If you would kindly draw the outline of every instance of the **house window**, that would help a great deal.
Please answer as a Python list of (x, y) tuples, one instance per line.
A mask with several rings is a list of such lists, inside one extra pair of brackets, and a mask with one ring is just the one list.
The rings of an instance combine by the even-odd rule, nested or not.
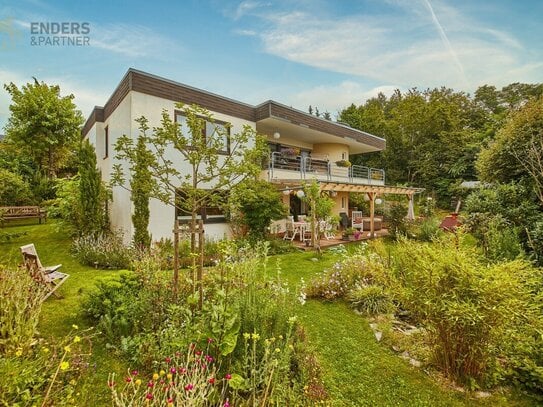
[(346, 160), (346, 153), (344, 152), (342, 152), (342, 160)]
[(342, 197), (341, 200), (341, 208), (344, 209), (345, 209), (346, 200), (345, 197)]
[[(213, 191), (209, 199), (197, 210), (197, 219), (202, 219), (206, 224), (213, 223), (222, 223), (226, 222), (226, 218), (224, 210), (221, 204), (227, 201), (228, 195), (227, 191)], [(183, 208), (182, 202), (186, 199), (187, 195), (183, 190), (177, 190), (176, 214), (176, 218), (183, 222), (189, 222), (191, 219), (191, 214), (187, 207)]]
[(104, 159), (108, 158), (109, 152), (109, 133), (108, 126), (106, 126), (104, 130)]
[[(204, 127), (202, 130), (202, 135), (208, 146), (214, 141), (213, 145), (217, 147), (217, 152), (220, 154), (230, 154), (230, 128), (226, 122), (216, 121), (212, 122), (206, 122)], [(180, 125), (182, 133), (187, 139), (191, 139), (191, 135), (187, 123), (187, 118), (182, 112), (176, 111), (175, 114), (175, 121)]]

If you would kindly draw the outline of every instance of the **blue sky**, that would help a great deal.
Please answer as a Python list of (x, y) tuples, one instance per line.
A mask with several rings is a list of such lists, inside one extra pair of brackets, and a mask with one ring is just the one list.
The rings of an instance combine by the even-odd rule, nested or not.
[[(60, 84), (63, 93), (73, 93), (78, 106), (86, 117), (94, 105), (103, 105), (128, 68), (132, 67), (252, 104), (272, 99), (306, 111), (309, 103), (333, 114), (353, 102), (359, 104), (380, 91), (389, 94), (395, 89), (424, 88), (442, 85), (472, 93), (480, 84), (491, 84), (499, 87), (514, 82), (543, 82), (543, 2), (539, 0), (357, 0), (318, 0), (278, 1), (256, 0), (227, 1), (213, 0), (159, 1), (88, 1), (4, 0), (0, 5), (0, 82), (27, 83), (34, 76), (49, 83)], [(30, 22), (90, 22), (89, 46), (31, 46)], [(0, 133), (8, 118), (9, 94), (0, 89)]]

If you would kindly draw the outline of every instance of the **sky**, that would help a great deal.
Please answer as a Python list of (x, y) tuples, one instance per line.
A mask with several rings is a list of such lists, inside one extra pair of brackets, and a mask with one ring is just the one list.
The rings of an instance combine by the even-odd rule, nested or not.
[[(415, 87), (422, 89), (444, 86), (471, 93), (484, 84), (500, 87), (514, 82), (543, 83), (543, 0), (283, 0), (275, 1), (259, 0), (223, 1), (219, 0), (151, 1), (136, 0), (92, 1), (3, 0), (0, 4), (0, 84), (12, 82), (20, 86), (36, 78), (47, 83), (60, 85), (62, 94), (74, 94), (76, 104), (86, 118), (95, 105), (103, 106), (127, 70), (131, 67), (251, 104), (258, 104), (270, 99), (306, 111), (311, 104), (334, 115), (352, 103), (359, 104), (381, 92), (389, 95), (396, 89), (405, 90)], [(66, 36), (87, 37), (87, 45), (53, 45), (36, 43), (41, 39), (52, 41), (53, 34), (32, 32), (35, 23), (88, 23), (88, 34), (69, 32)], [(9, 117), (10, 95), (2, 88), (0, 92), (0, 134)]]

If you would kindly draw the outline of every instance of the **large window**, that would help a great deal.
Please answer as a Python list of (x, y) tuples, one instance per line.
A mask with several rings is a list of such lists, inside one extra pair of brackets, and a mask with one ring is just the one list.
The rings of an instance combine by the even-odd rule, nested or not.
[[(226, 122), (215, 121), (213, 122), (206, 122), (202, 132), (203, 132), (203, 136), (209, 146), (212, 140), (219, 140), (217, 152), (220, 154), (230, 154), (230, 128)], [(192, 138), (188, 127), (186, 117), (182, 112), (176, 111), (175, 114), (175, 121), (181, 126), (182, 134), (188, 139)]]
[[(207, 201), (199, 208), (198, 212), (197, 219), (201, 219), (206, 223), (222, 223), (226, 222), (225, 212), (224, 211), (221, 204), (227, 201), (228, 195), (227, 191), (213, 191)], [(189, 222), (191, 219), (191, 214), (187, 207), (182, 204), (187, 199), (187, 195), (183, 190), (178, 190), (177, 193), (176, 218), (183, 222)]]

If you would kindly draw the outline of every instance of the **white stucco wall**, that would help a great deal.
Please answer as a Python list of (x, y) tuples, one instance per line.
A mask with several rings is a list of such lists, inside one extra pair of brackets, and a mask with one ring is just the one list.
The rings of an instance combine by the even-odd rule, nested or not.
[[(176, 102), (137, 92), (131, 91), (119, 106), (104, 123), (109, 129), (110, 150), (108, 159), (104, 159), (101, 166), (109, 176), (103, 178), (109, 180), (114, 157), (113, 145), (119, 136), (126, 133), (135, 141), (139, 133), (138, 124), (134, 120), (144, 115), (149, 122), (149, 128), (158, 127), (162, 118), (162, 112), (165, 108), (173, 120)], [(175, 218), (175, 208), (165, 204), (155, 199), (151, 199), (149, 206), (150, 211), (149, 232), (155, 241), (164, 238), (172, 238), (172, 231)], [(133, 233), (131, 215), (133, 210), (129, 192), (119, 187), (115, 187), (113, 195), (113, 201), (110, 212), (113, 228), (122, 229), (125, 234), (125, 239), (130, 240)], [(211, 223), (205, 225), (206, 237), (212, 239), (221, 239), (232, 235), (230, 227), (227, 223)], [(231, 135), (242, 131), (244, 125), (248, 125), (255, 129), (255, 123), (216, 112), (210, 111), (216, 120), (232, 123)], [(183, 173), (189, 173), (190, 166), (183, 161), (181, 156), (172, 149), (167, 157), (177, 164), (177, 170)], [(128, 169), (124, 168), (128, 183), (129, 176)], [(96, 153), (100, 158), (99, 147)]]

